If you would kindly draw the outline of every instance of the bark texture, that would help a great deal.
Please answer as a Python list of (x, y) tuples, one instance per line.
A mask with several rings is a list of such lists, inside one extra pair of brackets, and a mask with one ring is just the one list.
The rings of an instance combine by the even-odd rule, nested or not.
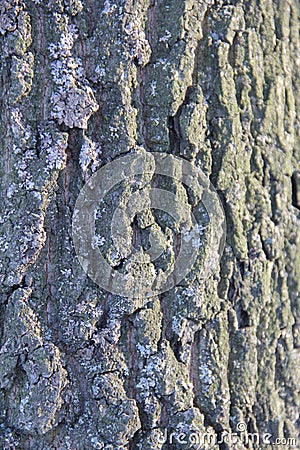
[[(2, 0), (0, 5), (1, 81), (1, 184), (0, 279), (1, 287), (0, 446), (4, 449), (58, 450), (195, 448), (222, 449), (273, 449), (272, 444), (260, 445), (244, 439), (239, 423), (245, 423), (249, 433), (270, 433), (273, 438), (299, 438), (300, 269), (299, 224), (300, 215), (299, 128), (299, 0), (99, 0)], [(193, 278), (156, 298), (135, 301), (105, 293), (86, 276), (74, 255), (70, 224), (75, 202), (81, 187), (97, 168), (136, 148), (171, 153), (195, 163), (209, 177), (222, 199), (228, 224), (226, 247), (217, 272), (202, 284)], [(189, 441), (190, 434), (208, 432), (219, 438), (224, 430), (240, 433), (238, 443), (214, 443), (202, 445)], [(112, 203), (107, 203), (102, 225), (111, 220)], [(149, 221), (163, 231), (163, 216)], [(117, 266), (119, 261), (107, 246), (107, 257)], [(164, 443), (165, 430), (174, 441)], [(184, 444), (180, 432), (187, 436)]]

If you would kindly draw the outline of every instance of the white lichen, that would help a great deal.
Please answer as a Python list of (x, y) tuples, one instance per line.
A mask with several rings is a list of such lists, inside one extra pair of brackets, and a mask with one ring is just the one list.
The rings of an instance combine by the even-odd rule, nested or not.
[(83, 172), (87, 171), (88, 167), (91, 167), (92, 172), (94, 172), (98, 167), (100, 163), (99, 159), (100, 153), (101, 155), (100, 145), (88, 138), (88, 137), (84, 136), (84, 141), (80, 151), (79, 162)]
[(117, 10), (117, 5), (114, 3), (110, 3), (110, 1), (109, 0), (105, 0), (103, 12), (103, 14), (111, 14), (116, 8)]
[(46, 153), (46, 161), (47, 165), (44, 170), (46, 171), (54, 169), (60, 170), (64, 168), (66, 163), (66, 152), (65, 152), (67, 144), (65, 136), (57, 135), (55, 141), (49, 132), (42, 132), (40, 136), (41, 136), (42, 147), (42, 151)]
[(103, 246), (104, 245), (106, 241), (105, 237), (99, 235), (95, 235), (92, 240), (92, 241), (91, 245), (93, 249), (94, 249), (99, 246)]
[(156, 81), (152, 81), (150, 85), (150, 95), (152, 96), (156, 96), (157, 81), (156, 83)]
[(53, 105), (52, 116), (61, 124), (63, 123), (70, 128), (76, 127), (86, 129), (88, 120), (92, 114), (98, 110), (99, 106), (91, 89), (84, 78), (84, 73), (80, 59), (72, 57), (72, 50), (74, 43), (78, 36), (78, 30), (74, 25), (68, 24), (60, 37), (59, 42), (50, 44), (49, 49), (52, 60), (51, 65), (51, 72), (53, 80), (58, 87), (51, 97), (51, 101)]
[(172, 36), (169, 30), (165, 30), (165, 34), (164, 35), (160, 37), (159, 42), (168, 42), (169, 40)]

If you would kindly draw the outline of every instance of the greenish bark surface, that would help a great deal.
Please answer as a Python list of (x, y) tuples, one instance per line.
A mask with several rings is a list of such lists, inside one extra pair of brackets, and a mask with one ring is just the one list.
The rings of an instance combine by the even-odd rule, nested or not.
[[(64, 450), (117, 449), (271, 449), (275, 446), (246, 438), (240, 423), (261, 438), (268, 432), (272, 443), (281, 438), (276, 448), (294, 448), (290, 438), (298, 439), (299, 447), (300, 325), (300, 234), (299, 109), (300, 93), (299, 4), (297, 0), (239, 0), (235, 1), (169, 0), (105, 0), (3, 0), (0, 5), (1, 83), (1, 150), (0, 281), (1, 287), (0, 406), (0, 447), (4, 449)], [(223, 203), (228, 226), (226, 246), (216, 273), (201, 284), (193, 277), (158, 297), (135, 301), (107, 293), (88, 279), (75, 256), (70, 227), (75, 201), (86, 180), (101, 166), (137, 148), (150, 152), (158, 151), (180, 156), (200, 167), (216, 188)], [(158, 233), (164, 230), (163, 217), (145, 217)], [(225, 431), (236, 433), (238, 442), (218, 443)], [(101, 224), (110, 223), (112, 205), (109, 201)], [(213, 440), (200, 446), (196, 438), (208, 433)], [(107, 245), (107, 256), (116, 267), (120, 263)]]

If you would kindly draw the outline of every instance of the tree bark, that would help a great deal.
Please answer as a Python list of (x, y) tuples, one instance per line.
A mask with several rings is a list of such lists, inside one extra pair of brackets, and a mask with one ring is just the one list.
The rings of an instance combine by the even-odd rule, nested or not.
[[(1, 261), (0, 440), (2, 449), (181, 449), (185, 448), (230, 449), (271, 449), (277, 438), (276, 448), (291, 448), (299, 437), (300, 267), (299, 226), (300, 213), (299, 124), (299, 4), (297, 0), (202, 0), (104, 0), (3, 0), (0, 5), (1, 79)], [(224, 206), (227, 223), (227, 238), (224, 253), (213, 276), (199, 282), (196, 274), (168, 291), (154, 297), (135, 300), (108, 293), (88, 277), (77, 260), (72, 238), (72, 215), (79, 192), (93, 173), (111, 161), (134, 151), (171, 153), (199, 167), (214, 185)], [(100, 222), (107, 240), (113, 208), (123, 196), (123, 192), (107, 205)], [(166, 235), (166, 218), (155, 213), (153, 224)], [(134, 193), (133, 184), (127, 183), (127, 196)], [(139, 223), (131, 223), (130, 228), (140, 233)]]

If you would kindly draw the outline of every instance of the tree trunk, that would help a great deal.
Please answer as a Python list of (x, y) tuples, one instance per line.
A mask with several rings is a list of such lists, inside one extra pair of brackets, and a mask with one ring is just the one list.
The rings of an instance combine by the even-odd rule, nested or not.
[[(300, 268), (299, 226), (300, 213), (299, 130), (299, 4), (297, 0), (158, 0), (114, 1), (76, 0), (3, 0), (0, 5), (1, 57), (1, 261), (0, 440), (2, 449), (164, 449), (169, 448), (248, 449), (292, 448), (299, 436)], [(213, 275), (200, 280), (196, 270), (171, 289), (151, 297), (133, 298), (115, 294), (91, 281), (76, 257), (72, 236), (72, 218), (77, 197), (93, 173), (123, 155), (169, 153), (200, 168), (216, 189), (226, 214), (227, 234), (225, 249)], [(127, 225), (132, 235), (143, 237), (149, 227), (174, 244), (175, 233), (164, 214), (149, 211)], [(130, 179), (117, 196), (106, 199), (99, 224), (104, 242), (108, 242), (113, 209), (126, 194), (127, 199), (137, 191)], [(112, 244), (104, 245), (107, 259), (117, 270), (123, 262), (113, 254)], [(169, 182), (170, 190), (183, 195), (177, 182)], [(144, 185), (150, 182), (142, 176), (138, 179)]]

